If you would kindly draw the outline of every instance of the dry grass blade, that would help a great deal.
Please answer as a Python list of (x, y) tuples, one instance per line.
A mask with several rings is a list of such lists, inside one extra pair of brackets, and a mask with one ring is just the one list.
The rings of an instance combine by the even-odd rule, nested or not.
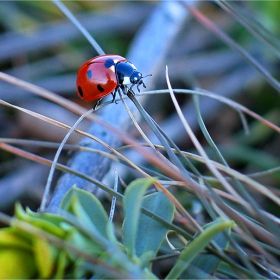
[(105, 54), (101, 47), (100, 46), (97, 42), (90, 34), (75, 17), (65, 5), (59, 0), (52, 0), (53, 3), (58, 7), (60, 11), (64, 13), (64, 14), (79, 30), (86, 38), (88, 41), (98, 53), (100, 55)]
[(200, 22), (207, 28), (226, 43), (226, 44), (230, 46), (240, 54), (243, 56), (246, 61), (247, 61), (259, 71), (266, 79), (270, 84), (275, 89), (279, 92), (280, 92), (280, 84), (269, 72), (265, 67), (264, 67), (252, 56), (241, 47), (225, 33), (206, 17), (196, 9), (189, 5), (188, 4), (186, 0), (185, 3), (186, 7), (191, 14)]
[(201, 145), (196, 138), (194, 134), (183, 115), (174, 95), (168, 76), (168, 69), (166, 66), (166, 76), (167, 82), (171, 97), (176, 109), (181, 121), (182, 122), (184, 126), (194, 145), (200, 154), (204, 159), (206, 164), (209, 169), (215, 176), (228, 192), (232, 194), (242, 201), (245, 205), (245, 202), (242, 197), (239, 196), (239, 195), (230, 185), (218, 171), (211, 163), (209, 158), (205, 152)]

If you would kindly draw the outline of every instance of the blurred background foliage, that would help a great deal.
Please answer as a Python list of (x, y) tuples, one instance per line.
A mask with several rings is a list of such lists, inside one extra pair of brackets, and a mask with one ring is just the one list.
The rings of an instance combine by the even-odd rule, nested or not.
[[(0, 1), (0, 71), (43, 87), (89, 108), (91, 105), (80, 101), (75, 94), (76, 71), (85, 61), (97, 54), (73, 24), (67, 20), (51, 1)], [(186, 24), (174, 41), (165, 61), (169, 68), (169, 73), (173, 88), (190, 88), (193, 84), (193, 79), (203, 88), (233, 99), (276, 124), (280, 126), (279, 94), (267, 82), (263, 77), (227, 45), (220, 40), (194, 19), (190, 19)], [(232, 167), (244, 173), (251, 174), (280, 166), (280, 139), (279, 135), (259, 122), (248, 117), (249, 133), (245, 133), (241, 120), (235, 111), (219, 102), (209, 99), (201, 98), (201, 109), (204, 120), (213, 139)], [(141, 1), (66, 1), (66, 5), (88, 30), (107, 53), (115, 53), (125, 56), (135, 35), (157, 6), (159, 2)], [(49, 168), (31, 162), (0, 150), (0, 210), (12, 213), (14, 203), (18, 200), (36, 210), (40, 202)], [(277, 78), (280, 74), (279, 59), (269, 48), (264, 45), (216, 3), (208, 1), (199, 1), (198, 8), (216, 24), (239, 43), (269, 71)], [(34, 118), (1, 105), (0, 110), (0, 138), (39, 140), (60, 142), (65, 135), (64, 131)], [(70, 112), (29, 92), (4, 82), (0, 80), (0, 99), (59, 120), (70, 125), (74, 123), (78, 117)], [(179, 122), (168, 95), (151, 95), (144, 105), (146, 109), (181, 149), (192, 152), (193, 148), (188, 137), (177, 128)], [(241, 1), (236, 3), (239, 8), (252, 16), (278, 36), (280, 1)], [(189, 96), (177, 95), (187, 118), (207, 152), (211, 152), (198, 127), (192, 102)], [(255, 175), (255, 179), (279, 192), (280, 173), (278, 171), (261, 176)], [(24, 146), (25, 150), (38, 154), (50, 159), (54, 157), (54, 149), (29, 144)], [(166, 89), (165, 68), (163, 64), (154, 84), (154, 89)], [(76, 144), (80, 138), (74, 134), (68, 143)], [(61, 161), (65, 163), (72, 153), (64, 152)], [(262, 200), (262, 207), (267, 208), (273, 207)], [(178, 196), (188, 204), (190, 199), (180, 196), (178, 190)], [(271, 209), (274, 215), (279, 215), (279, 209)], [(85, 130), (89, 122), (84, 121), (81, 127)], [(259, 195), (258, 200), (264, 199)]]

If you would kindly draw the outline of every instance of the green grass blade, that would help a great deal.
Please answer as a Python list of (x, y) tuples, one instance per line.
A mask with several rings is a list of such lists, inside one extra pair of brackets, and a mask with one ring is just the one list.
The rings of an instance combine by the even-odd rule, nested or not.
[(206, 228), (204, 232), (199, 235), (184, 249), (177, 261), (170, 272), (165, 279), (176, 279), (187, 269), (190, 264), (195, 258), (211, 241), (218, 233), (234, 225), (234, 221), (225, 221), (219, 218), (213, 222)]

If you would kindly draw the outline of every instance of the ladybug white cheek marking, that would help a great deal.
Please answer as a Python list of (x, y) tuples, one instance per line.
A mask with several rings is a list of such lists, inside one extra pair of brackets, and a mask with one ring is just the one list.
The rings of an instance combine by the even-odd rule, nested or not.
[(114, 74), (115, 72), (115, 65), (112, 65), (112, 66), (107, 69), (110, 69)]
[(127, 85), (131, 84), (130, 78), (126, 76), (125, 76), (123, 80), (122, 84)]
[(115, 59), (113, 60), (116, 65), (119, 61), (119, 59)]

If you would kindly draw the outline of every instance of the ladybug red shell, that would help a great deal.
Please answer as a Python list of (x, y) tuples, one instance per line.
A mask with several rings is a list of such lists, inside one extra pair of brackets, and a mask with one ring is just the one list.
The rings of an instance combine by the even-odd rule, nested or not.
[(131, 63), (127, 61), (124, 57), (117, 55), (102, 55), (93, 58), (89, 60), (81, 66), (78, 72), (76, 83), (76, 89), (78, 96), (82, 99), (86, 101), (93, 101), (101, 99), (111, 93), (113, 94), (113, 102), (115, 98), (116, 92), (119, 88), (123, 89), (129, 86), (137, 85), (139, 91), (139, 85), (143, 84), (144, 88), (145, 86), (142, 80), (143, 77), (141, 73), (137, 71), (136, 67)]

